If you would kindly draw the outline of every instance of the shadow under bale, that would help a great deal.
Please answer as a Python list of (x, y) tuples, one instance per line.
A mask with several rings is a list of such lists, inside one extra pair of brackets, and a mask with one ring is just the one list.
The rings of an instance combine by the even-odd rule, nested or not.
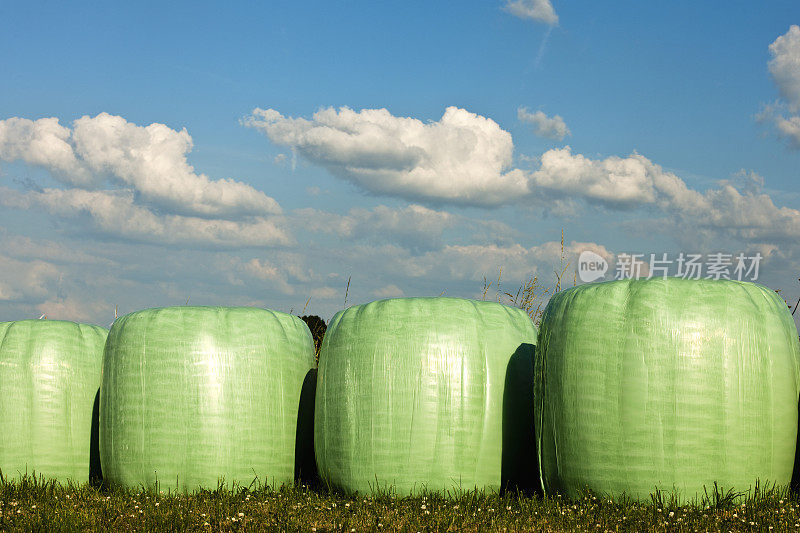
[(89, 474), (89, 481), (92, 486), (101, 486), (103, 481), (99, 445), (99, 410), (100, 388), (97, 389), (93, 405), (91, 422), (90, 437)]
[(523, 342), (509, 360), (505, 380), (502, 417), (502, 440), (501, 485), (503, 491), (517, 491), (529, 495), (542, 493), (539, 480), (538, 458), (535, 441), (533, 390), (533, 364), (536, 346)]
[(318, 473), (314, 449), (314, 423), (317, 368), (309, 370), (303, 382), (299, 403), (295, 450), (295, 479), (297, 483), (313, 486), (318, 485)]

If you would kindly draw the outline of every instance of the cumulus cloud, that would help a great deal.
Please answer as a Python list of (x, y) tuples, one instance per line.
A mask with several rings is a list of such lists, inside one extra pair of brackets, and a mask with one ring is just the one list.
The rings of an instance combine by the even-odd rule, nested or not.
[(280, 212), (278, 202), (245, 183), (229, 179), (213, 180), (203, 174), (197, 174), (186, 158), (192, 147), (192, 139), (186, 130), (177, 131), (157, 122), (145, 127), (128, 122), (123, 117), (102, 113), (94, 117), (84, 116), (73, 122), (71, 129), (60, 125), (56, 117), (33, 120), (15, 117), (0, 121), (0, 161), (19, 161), (45, 168), (57, 179), (70, 186), (86, 189), (97, 189), (107, 182), (133, 190), (139, 199), (166, 212), (183, 215), (236, 217), (240, 216), (276, 214)]
[(273, 143), (291, 148), (310, 161), (374, 194), (398, 196), (413, 201), (445, 202), (466, 205), (495, 206), (510, 202), (527, 193), (527, 182), (521, 170), (511, 169), (513, 150), (512, 136), (492, 120), (457, 107), (448, 107), (439, 121), (426, 123), (415, 118), (394, 116), (385, 109), (368, 109), (356, 111), (343, 107), (339, 109), (328, 108), (317, 111), (310, 119), (285, 117), (275, 110), (257, 108), (243, 122), (265, 134)]
[(78, 231), (87, 226), (98, 233), (141, 242), (229, 248), (274, 246), (291, 244), (293, 239), (283, 222), (279, 205), (272, 198), (244, 183), (228, 179), (213, 180), (195, 170), (186, 160), (193, 144), (187, 130), (176, 131), (162, 124), (154, 124), (144, 127), (128, 122), (122, 117), (102, 113), (94, 117), (85, 116), (74, 121), (70, 127), (61, 126), (56, 118), (32, 120), (14, 117), (0, 121), (0, 161), (21, 162), (46, 169), (64, 188), (44, 187), (23, 183), (22, 189), (0, 188), (0, 205), (17, 209), (41, 209), (58, 218), (71, 221), (68, 227)]
[[(767, 105), (757, 117), (760, 122), (773, 122), (778, 136), (786, 140), (790, 148), (800, 150), (800, 94), (800, 26), (792, 25), (786, 33), (778, 37), (769, 47), (771, 58), (768, 65), (769, 70), (783, 100), (773, 105)], [(788, 115), (783, 114), (788, 111)]]
[(724, 180), (720, 181), (720, 184), (724, 184), (731, 183), (735, 187), (747, 193), (755, 194), (761, 192), (765, 184), (765, 177), (752, 170), (748, 170), (743, 168), (733, 174), (731, 180)]
[(564, 139), (570, 132), (563, 119), (558, 115), (549, 118), (543, 111), (536, 111), (532, 113), (523, 106), (518, 109), (518, 119), (523, 122), (533, 125), (535, 134), (541, 137), (560, 141)]
[(688, 187), (682, 179), (636, 152), (626, 157), (612, 156), (602, 159), (592, 159), (581, 154), (574, 154), (570, 147), (547, 150), (540, 158), (540, 168), (530, 173), (531, 190), (536, 194), (548, 199), (561, 196), (574, 200), (579, 199), (614, 209), (630, 209), (649, 206), (655, 206), (664, 210), (697, 211), (707, 204), (703, 194)]
[(785, 139), (791, 148), (796, 150), (800, 150), (800, 115), (787, 117), (779, 116), (774, 116), (774, 122), (779, 136)]
[(292, 243), (292, 237), (276, 219), (260, 217), (249, 217), (243, 220), (227, 220), (175, 215), (158, 215), (151, 210), (136, 204), (134, 192), (124, 190), (110, 191), (105, 190), (61, 189), (50, 188), (39, 191), (21, 192), (0, 186), (0, 205), (18, 209), (40, 208), (54, 215), (69, 219), (87, 217), (92, 227), (101, 233), (141, 242), (168, 244), (192, 244), (226, 248), (286, 245)]
[(655, 181), (662, 172), (660, 168), (641, 155), (635, 153), (626, 158), (614, 156), (595, 161), (580, 154), (573, 154), (568, 145), (564, 148), (548, 150), (540, 158), (540, 168), (531, 174), (531, 181), (541, 191), (564, 194), (615, 207), (628, 207), (655, 202)]
[(776, 206), (769, 195), (760, 193), (764, 178), (756, 174), (746, 172), (736, 180), (742, 183), (737, 187), (733, 181), (722, 181), (719, 187), (702, 192), (690, 188), (682, 179), (636, 152), (626, 158), (613, 157), (594, 161), (580, 154), (575, 154), (567, 147), (548, 151), (541, 158), (541, 168), (530, 175), (535, 189), (544, 194), (564, 194), (574, 198), (580, 197), (591, 203), (598, 203), (611, 208), (655, 207), (692, 228), (703, 228), (749, 240), (768, 239), (790, 240), (800, 238), (800, 210)]
[(28, 119), (14, 117), (0, 121), (0, 160), (7, 161), (21, 160), (27, 163), (45, 168), (66, 183), (77, 186), (94, 186), (96, 179), (78, 159), (71, 139), (72, 133), (70, 129), (60, 125), (57, 118), (45, 118), (33, 121)]
[[(655, 198), (654, 181), (662, 170), (639, 154), (595, 160), (571, 152), (569, 147), (550, 150), (540, 157), (540, 168), (532, 173), (512, 167), (513, 143), (511, 135), (492, 120), (455, 107), (449, 107), (440, 121), (427, 123), (412, 118), (392, 116), (386, 109), (354, 111), (347, 108), (319, 110), (310, 120), (302, 118), (287, 118), (274, 110), (257, 109), (244, 123), (263, 132), (275, 143), (291, 147), (305, 157), (371, 192), (436, 203), (464, 204), (488, 207), (509, 204), (544, 196), (557, 197), (574, 196), (615, 207), (623, 207), (653, 202)], [(522, 109), (522, 117), (533, 115)]]
[(707, 191), (694, 201), (684, 202), (676, 199), (670, 207), (681, 216), (684, 222), (696, 227), (713, 229), (718, 232), (751, 241), (793, 242), (800, 238), (800, 211), (792, 208), (776, 206), (770, 196), (754, 192), (741, 191), (729, 183), (725, 183), (720, 188)]
[(794, 112), (800, 110), (800, 26), (792, 25), (786, 33), (780, 36), (768, 47), (772, 57), (768, 64), (769, 70), (782, 96), (789, 104)]
[(550, 0), (506, 0), (503, 8), (505, 11), (521, 19), (528, 19), (547, 24), (552, 26), (558, 24), (558, 17), (554, 9)]
[[(440, 121), (427, 123), (412, 118), (392, 116), (386, 109), (354, 111), (347, 108), (319, 110), (311, 119), (288, 118), (271, 109), (257, 109), (244, 123), (265, 133), (275, 143), (284, 145), (370, 192), (437, 203), (477, 205), (487, 207), (524, 203), (550, 210), (572, 208), (581, 200), (611, 209), (655, 208), (687, 222), (753, 239), (768, 236), (784, 238), (800, 237), (794, 220), (798, 210), (778, 207), (751, 182), (741, 189), (729, 183), (703, 193), (691, 188), (679, 177), (635, 151), (627, 157), (613, 156), (595, 159), (573, 152), (569, 146), (548, 150), (538, 158), (538, 167), (530, 171), (512, 167), (513, 142), (510, 134), (492, 120), (451, 106)], [(310, 210), (295, 213), (309, 217), (305, 227), (356, 238), (383, 233), (400, 235), (406, 231), (406, 244), (417, 241), (417, 252), (438, 247), (441, 232), (455, 221), (453, 217), (415, 204), (407, 208), (414, 213), (395, 212), (386, 208), (338, 215)], [(521, 116), (535, 115), (523, 110)]]

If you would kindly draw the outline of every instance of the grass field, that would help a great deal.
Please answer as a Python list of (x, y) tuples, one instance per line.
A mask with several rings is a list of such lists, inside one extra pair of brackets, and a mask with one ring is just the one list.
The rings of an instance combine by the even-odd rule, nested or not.
[(763, 531), (800, 530), (800, 498), (778, 489), (757, 490), (737, 502), (731, 493), (712, 492), (708, 497), (692, 505), (680, 506), (657, 494), (647, 503), (617, 502), (589, 495), (577, 501), (553, 498), (490, 495), (468, 492), (445, 497), (434, 495), (401, 498), (387, 494), (363, 497), (350, 497), (307, 487), (203, 491), (196, 494), (177, 494), (153, 490), (147, 491), (102, 490), (91, 486), (62, 486), (55, 482), (26, 478), (21, 481), (0, 483), (0, 530), (41, 531), (109, 530), (116, 531), (376, 531), (691, 531)]

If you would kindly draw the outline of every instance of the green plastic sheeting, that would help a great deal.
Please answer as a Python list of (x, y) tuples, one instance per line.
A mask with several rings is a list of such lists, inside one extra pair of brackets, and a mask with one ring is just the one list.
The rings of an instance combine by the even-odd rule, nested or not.
[(118, 319), (111, 328), (103, 362), (103, 376), (100, 400), (100, 454), (105, 480), (114, 485), (152, 487), (157, 481), (161, 489), (195, 490), (199, 488), (216, 488), (219, 482), (247, 487), (253, 482), (272, 485), (293, 482), (295, 471), (295, 446), (301, 390), (307, 374), (314, 365), (314, 346), (309, 330), (298, 316), (256, 308), (196, 307), (175, 307), (139, 311)]
[(55, 320), (25, 320), (0, 323), (0, 470), (5, 478), (17, 478), (26, 473), (60, 481), (87, 482), (90, 476), (90, 444), (94, 402), (99, 387), (103, 348), (108, 331), (102, 327)]
[(401, 495), (426, 491), (451, 491), (455, 489), (500, 489), (504, 483), (520, 486), (536, 481), (535, 451), (533, 447), (532, 358), (537, 332), (525, 311), (496, 303), (449, 298), (409, 298), (383, 300), (352, 307), (336, 314), (329, 325), (322, 347), (316, 395), (315, 448), (321, 478), (333, 486), (348, 491), (392, 490)]
[(644, 500), (657, 489), (677, 493), (685, 501), (704, 496), (704, 487), (712, 493), (715, 481), (723, 490), (745, 491), (757, 484), (789, 484), (795, 454), (800, 356), (797, 331), (784, 301), (771, 290), (746, 281), (669, 279), (625, 280), (579, 286), (554, 295), (544, 312), (535, 367), (536, 429), (544, 492), (578, 496), (583, 488), (615, 497), (623, 493)]

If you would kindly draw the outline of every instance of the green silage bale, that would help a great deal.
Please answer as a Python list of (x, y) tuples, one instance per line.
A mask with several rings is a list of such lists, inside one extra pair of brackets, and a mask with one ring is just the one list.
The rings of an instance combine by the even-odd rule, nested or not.
[(575, 498), (586, 488), (615, 497), (623, 494), (645, 500), (657, 489), (676, 493), (684, 502), (713, 492), (715, 483), (724, 490), (747, 491), (759, 483), (786, 485), (790, 480), (795, 452), (800, 358), (797, 331), (786, 305), (774, 291), (752, 283), (724, 280), (663, 279), (625, 280), (583, 285), (555, 294), (545, 310), (541, 326), (536, 367), (536, 422), (542, 481), (546, 493), (564, 493)]
[(383, 300), (351, 307), (336, 314), (330, 323), (321, 350), (316, 399), (315, 436), (316, 457), (322, 479), (331, 485), (348, 492), (393, 491), (400, 495), (425, 491), (497, 490), (511, 486), (529, 488), (537, 482), (532, 421), (532, 360), (537, 331), (525, 311), (496, 303), (450, 298), (406, 298)]
[(108, 331), (102, 327), (57, 320), (25, 320), (0, 323), (0, 470), (6, 479), (18, 479), (26, 473), (60, 481), (80, 483), (89, 481), (90, 471), (92, 419), (96, 395), (100, 385), (103, 348)]
[(248, 487), (254, 481), (271, 485), (292, 484), (295, 473), (295, 451), (299, 404), (304, 380), (314, 365), (314, 348), (310, 332), (302, 319), (288, 314), (255, 308), (237, 307), (173, 307), (139, 311), (120, 318), (112, 326), (104, 357), (100, 409), (100, 452), (105, 480), (113, 484), (131, 487), (152, 487), (157, 481), (162, 488), (188, 490), (217, 487), (219, 482)]

